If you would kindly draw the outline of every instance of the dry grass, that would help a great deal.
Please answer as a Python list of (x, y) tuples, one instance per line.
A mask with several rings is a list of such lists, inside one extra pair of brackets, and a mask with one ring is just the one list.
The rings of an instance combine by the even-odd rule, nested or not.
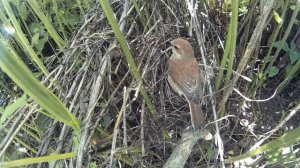
[[(170, 54), (169, 41), (177, 37), (188, 37), (188, 30), (185, 24), (188, 18), (185, 11), (186, 7), (169, 2), (157, 1), (150, 6), (146, 5), (151, 10), (148, 26), (152, 26), (147, 33), (136, 20), (137, 16), (135, 12), (131, 10), (125, 19), (126, 23), (124, 31), (136, 63), (142, 76), (143, 82), (159, 115), (159, 119), (155, 121), (151, 116), (142, 98), (138, 93), (140, 83), (134, 80), (130, 74), (126, 62), (103, 13), (97, 4), (85, 17), (70, 41), (70, 47), (63, 58), (62, 64), (55, 69), (59, 75), (58, 83), (61, 84), (64, 94), (56, 91), (76, 116), (84, 123), (80, 145), (84, 150), (78, 157), (77, 164), (88, 165), (96, 161), (98, 166), (117, 164), (116, 160), (120, 160), (134, 166), (161, 167), (172, 151), (175, 144), (181, 136), (181, 132), (191, 124), (187, 105), (184, 99), (173, 93), (170, 89), (166, 80), (166, 74), (167, 68), (166, 63)], [(58, 153), (72, 151), (72, 130), (54, 122), (48, 134), (40, 145), (43, 149), (39, 154), (48, 153), (50, 149), (55, 149)], [(198, 144), (189, 164), (194, 165), (204, 162), (204, 164), (211, 165), (210, 160), (203, 160), (203, 152)], [(201, 23), (204, 25), (209, 24), (211, 28), (205, 30), (206, 34), (202, 37), (211, 39), (201, 47), (212, 45), (216, 45), (211, 38), (216, 30), (211, 23)], [(112, 5), (118, 17), (123, 11), (123, 6), (117, 2)], [(198, 42), (190, 40), (193, 44), (198, 59), (201, 61)], [(91, 140), (93, 148), (88, 144)], [(205, 52), (211, 52), (209, 47)], [(212, 110), (207, 107), (207, 113)], [(206, 56), (207, 60), (212, 59)], [(209, 148), (214, 147), (208, 144)]]
[[(62, 88), (53, 90), (70, 110), (83, 123), (80, 140), (71, 129), (38, 113), (35, 117), (38, 125), (46, 125), (45, 132), (40, 142), (30, 137), (25, 141), (38, 149), (34, 157), (48, 155), (54, 151), (58, 153), (65, 153), (73, 151), (79, 151), (76, 159), (69, 161), (59, 161), (55, 163), (39, 165), (40, 166), (52, 167), (56, 165), (72, 167), (74, 165), (86, 167), (122, 167), (118, 165), (125, 167), (162, 167), (171, 154), (177, 142), (182, 138), (184, 130), (191, 125), (188, 105), (184, 99), (173, 92), (166, 81), (167, 61), (171, 54), (169, 42), (174, 38), (181, 37), (188, 39), (194, 47), (195, 54), (206, 77), (206, 96), (202, 99), (204, 103), (207, 123), (206, 129), (213, 133), (220, 140), (216, 144), (210, 141), (201, 141), (196, 144), (186, 164), (187, 167), (197, 167), (220, 166), (220, 162), (231, 153), (234, 155), (238, 155), (248, 149), (257, 135), (240, 124), (241, 119), (245, 118), (254, 124), (257, 119), (256, 112), (252, 112), (254, 103), (248, 103), (249, 108), (243, 109), (244, 101), (239, 95), (231, 94), (230, 99), (226, 102), (228, 114), (236, 115), (227, 117), (224, 125), (219, 129), (217, 123), (209, 123), (217, 119), (216, 112), (221, 98), (220, 94), (224, 89), (214, 90), (214, 77), (219, 69), (219, 61), (224, 51), (224, 44), (229, 17), (229, 13), (224, 12), (217, 6), (208, 8), (207, 4), (198, 4), (197, 15), (192, 22), (186, 2), (176, 3), (170, 0), (151, 1), (141, 2), (140, 8), (144, 8), (141, 17), (137, 14), (134, 8), (124, 8), (127, 4), (116, 1), (111, 4), (118, 20), (124, 17), (119, 23), (128, 43), (142, 77), (143, 81), (136, 81), (131, 75), (127, 63), (104, 14), (99, 4), (95, 5), (82, 20), (69, 42), (69, 47), (61, 58), (55, 55), (48, 59), (48, 69), (53, 69), (51, 73)], [(158, 114), (158, 120), (154, 119), (138, 91), (143, 83)], [(239, 32), (240, 40), (237, 46), (245, 46), (237, 48), (235, 64), (237, 63), (252, 34)], [(242, 79), (234, 86), (243, 92), (248, 90)], [(248, 17), (241, 19), (241, 28), (251, 23)], [(254, 29), (255, 25), (249, 27), (251, 33)], [(146, 21), (146, 25), (141, 24), (141, 20)], [(225, 153), (222, 149), (223, 142), (225, 146)], [(234, 65), (235, 70), (238, 65)]]

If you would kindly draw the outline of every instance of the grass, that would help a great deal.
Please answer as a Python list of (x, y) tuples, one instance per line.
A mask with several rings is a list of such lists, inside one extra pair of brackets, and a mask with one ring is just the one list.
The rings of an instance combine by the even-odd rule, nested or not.
[[(297, 17), (300, 1), (294, 1), (250, 1), (227, 1), (222, 5), (215, 1), (210, 1), (192, 4), (182, 1), (178, 3), (169, 0), (159, 1), (92, 1), (52, 1), (53, 8), (45, 1), (30, 0), (24, 3), (1, 1), (0, 18), (3, 24), (0, 38), (4, 41), (1, 46), (0, 63), (1, 92), (4, 96), (6, 104), (1, 108), (0, 151), (3, 161), (2, 166), (13, 165), (39, 164), (46, 167), (51, 166), (75, 165), (86, 167), (117, 167), (118, 165), (136, 167), (162, 167), (168, 160), (184, 136), (184, 130), (191, 124), (186, 101), (171, 90), (166, 80), (167, 60), (171, 54), (169, 42), (174, 38), (181, 37), (188, 39), (192, 44), (201, 69), (205, 74), (206, 79), (204, 103), (208, 131), (215, 133), (216, 145), (210, 141), (193, 142), (185, 158), (191, 167), (214, 166), (225, 167), (228, 163), (243, 164), (240, 160), (254, 157), (262, 159), (252, 164), (269, 165), (284, 164), (289, 165), (294, 164), (286, 157), (273, 161), (282, 156), (297, 157), (297, 150), (292, 150), (287, 155), (282, 152), (285, 147), (295, 147), (299, 139), (298, 126), (294, 124), (294, 130), (286, 131), (286, 126), (296, 121), (295, 115), (299, 105), (298, 81), (299, 59), (295, 57), (298, 51), (298, 39), (290, 37), (297, 35)], [(279, 68), (278, 63), (286, 54), (289, 61), (284, 70)], [(289, 105), (282, 103), (264, 105), (275, 100), (287, 100)], [(271, 130), (261, 128), (266, 126), (271, 121)], [(278, 113), (278, 104), (282, 104), (283, 109)], [(286, 96), (283, 91), (288, 91), (293, 97)], [(8, 32), (9, 27), (13, 34)]]

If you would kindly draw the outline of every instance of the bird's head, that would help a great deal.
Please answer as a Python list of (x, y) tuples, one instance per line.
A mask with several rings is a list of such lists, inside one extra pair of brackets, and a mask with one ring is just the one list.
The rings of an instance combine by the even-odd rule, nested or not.
[(173, 56), (176, 58), (181, 59), (185, 59), (194, 58), (194, 54), (193, 49), (191, 45), (188, 41), (181, 38), (176, 38), (178, 39), (175, 39), (171, 41)]

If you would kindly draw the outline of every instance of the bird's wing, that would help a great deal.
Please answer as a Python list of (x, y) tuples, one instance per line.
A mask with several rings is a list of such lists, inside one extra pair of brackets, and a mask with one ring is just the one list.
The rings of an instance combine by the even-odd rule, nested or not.
[(188, 100), (199, 101), (199, 99), (202, 95), (202, 91), (201, 90), (202, 86), (201, 82), (202, 82), (200, 78), (202, 78), (200, 72), (198, 68), (198, 65), (196, 60), (187, 60), (189, 61), (183, 60), (178, 61), (176, 60), (171, 60), (173, 59), (169, 60), (169, 73), (168, 71), (169, 76), (168, 78), (169, 82), (174, 90), (180, 94), (183, 94)]
[(198, 76), (187, 76), (187, 77), (183, 79), (185, 80), (181, 80), (177, 83), (180, 88), (185, 95), (187, 99), (195, 101), (199, 101), (200, 96), (202, 91), (201, 90), (199, 78)]

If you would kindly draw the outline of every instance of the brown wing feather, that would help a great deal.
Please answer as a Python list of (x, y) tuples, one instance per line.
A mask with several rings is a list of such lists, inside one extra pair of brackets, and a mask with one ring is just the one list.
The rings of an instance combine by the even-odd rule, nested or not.
[(180, 89), (179, 92), (182, 92), (186, 98), (186, 99), (199, 102), (199, 98), (202, 96), (201, 87), (200, 75), (201, 75), (199, 71), (198, 66), (196, 59), (186, 60), (176, 60), (176, 62), (174, 62), (171, 58), (169, 61), (169, 76), (177, 86), (175, 86), (176, 88), (175, 87), (171, 85), (174, 90)]

